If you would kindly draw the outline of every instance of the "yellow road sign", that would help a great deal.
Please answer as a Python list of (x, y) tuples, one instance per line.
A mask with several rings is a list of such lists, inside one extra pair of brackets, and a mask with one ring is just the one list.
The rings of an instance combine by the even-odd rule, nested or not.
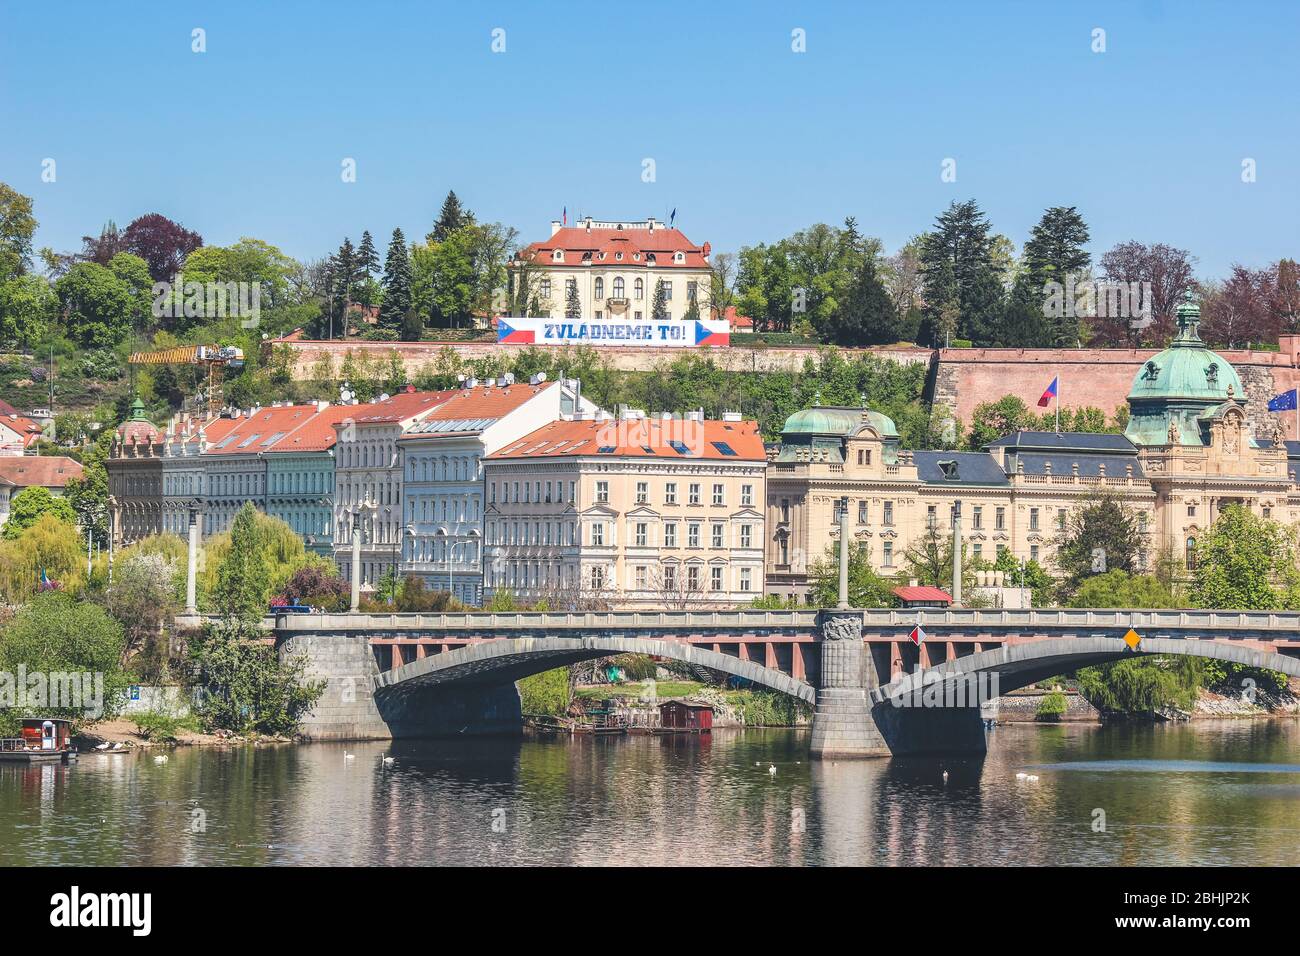
[(1123, 637), (1124, 642), (1133, 650), (1136, 650), (1141, 640), (1141, 636), (1131, 627)]

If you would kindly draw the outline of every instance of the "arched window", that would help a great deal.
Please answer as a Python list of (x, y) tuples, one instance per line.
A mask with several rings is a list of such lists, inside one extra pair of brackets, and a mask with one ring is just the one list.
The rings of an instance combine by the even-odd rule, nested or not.
[(634, 298), (638, 300), (642, 299), (644, 294), (644, 280), (638, 277), (634, 283)]
[(1189, 571), (1194, 570), (1196, 566), (1196, 540), (1194, 536), (1188, 536), (1186, 543), (1186, 566)]
[(604, 281), (602, 277), (597, 277), (594, 281), (594, 296), (599, 299), (604, 297)]
[(613, 298), (623, 298), (625, 288), (622, 276), (614, 278), (613, 283)]

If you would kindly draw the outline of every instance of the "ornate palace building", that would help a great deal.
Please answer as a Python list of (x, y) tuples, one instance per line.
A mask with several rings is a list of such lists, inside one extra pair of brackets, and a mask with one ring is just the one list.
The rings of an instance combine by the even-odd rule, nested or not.
[(1130, 418), (1124, 435), (1020, 431), (987, 445), (983, 452), (903, 451), (893, 421), (868, 409), (814, 406), (788, 418), (767, 481), (767, 592), (782, 597), (807, 595), (810, 565), (826, 556), (837, 538), (840, 501), (848, 501), (851, 534), (868, 545), (872, 566), (889, 576), (902, 570), (904, 551), (932, 529), (949, 536), (954, 505), (961, 505), (963, 539), (969, 556), (992, 560), (1005, 550), (1053, 569), (1054, 540), (1072, 510), (1103, 491), (1120, 496), (1137, 514), (1148, 543), (1138, 559), (1146, 567), (1163, 551), (1192, 562), (1197, 538), (1227, 504), (1241, 504), (1260, 515), (1290, 523), (1300, 518), (1300, 495), (1295, 478), (1300, 442), (1284, 442), (1281, 421), (1274, 417), (1268, 435), (1254, 435), (1247, 423), (1246, 393), (1232, 365), (1206, 347), (1198, 336), (1199, 311), (1189, 303), (1179, 308), (1177, 336), (1169, 348), (1146, 361), (1135, 377), (1128, 398)]

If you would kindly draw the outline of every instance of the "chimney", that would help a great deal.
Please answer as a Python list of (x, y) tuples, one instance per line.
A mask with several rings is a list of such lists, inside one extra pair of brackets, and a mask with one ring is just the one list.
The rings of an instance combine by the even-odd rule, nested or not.
[(650, 217), (647, 221), (650, 234), (653, 233), (656, 225), (656, 221), (654, 217)]
[(562, 228), (562, 224), (560, 220), (551, 220), (551, 236), (553, 236)]

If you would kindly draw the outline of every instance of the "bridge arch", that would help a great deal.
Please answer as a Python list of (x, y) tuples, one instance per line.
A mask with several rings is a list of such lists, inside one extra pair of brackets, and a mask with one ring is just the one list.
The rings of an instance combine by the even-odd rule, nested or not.
[[(1121, 640), (1107, 637), (1071, 637), (1012, 644), (945, 662), (922, 672), (927, 675), (954, 677), (998, 673), (998, 692), (1005, 693), (1080, 667), (1112, 662), (1137, 656), (1193, 656), (1213, 659), (1300, 676), (1300, 659), (1256, 648), (1212, 641), (1144, 637), (1136, 651), (1131, 651)], [(903, 676), (870, 692), (872, 703), (885, 703), (894, 695), (918, 688), (917, 674)]]
[(646, 654), (676, 660), (739, 677), (766, 688), (795, 697), (810, 705), (815, 704), (816, 692), (810, 684), (758, 663), (682, 642), (644, 638), (602, 636), (566, 638), (554, 637), (496, 639), (475, 643), (450, 651), (429, 656), (381, 673), (377, 679), (376, 694), (422, 690), (438, 684), (465, 686), (506, 684), (553, 668), (624, 653)]

